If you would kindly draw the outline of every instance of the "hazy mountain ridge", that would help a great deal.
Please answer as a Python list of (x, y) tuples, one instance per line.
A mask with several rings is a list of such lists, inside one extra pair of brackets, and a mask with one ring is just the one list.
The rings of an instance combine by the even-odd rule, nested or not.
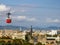
[[(16, 29), (21, 30), (19, 29), (23, 30), (27, 30), (31, 28), (27, 27), (21, 26), (13, 26), (9, 25), (11, 26), (0, 26), (0, 29), (3, 29), (1, 30), (5, 29), (9, 29), (16, 30)], [(60, 29), (60, 27), (56, 26), (49, 26), (47, 27), (32, 27), (33, 29), (40, 30), (53, 30), (51, 29), (56, 30)]]

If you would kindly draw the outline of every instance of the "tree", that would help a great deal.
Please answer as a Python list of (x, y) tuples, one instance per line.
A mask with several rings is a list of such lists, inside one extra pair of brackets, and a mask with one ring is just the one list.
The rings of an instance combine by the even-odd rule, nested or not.
[(49, 43), (52, 44), (54, 44), (54, 42)]
[(44, 45), (46, 44), (41, 44)]
[(26, 34), (25, 37), (25, 39), (28, 43), (29, 39), (29, 34)]
[(41, 44), (43, 43), (39, 42), (35, 45), (43, 45)]
[(13, 41), (12, 45), (23, 45), (24, 44), (24, 40), (20, 39), (17, 39), (13, 40)]
[(60, 44), (60, 41), (56, 41), (57, 44)]
[(14, 40), (13, 41), (12, 45), (19, 45), (18, 41), (16, 39)]
[(9, 41), (5, 44), (7, 45), (11, 45), (11, 41)]
[(6, 43), (3, 39), (1, 42), (0, 40), (0, 45), (5, 45)]
[(35, 45), (32, 43), (26, 42), (22, 45)]

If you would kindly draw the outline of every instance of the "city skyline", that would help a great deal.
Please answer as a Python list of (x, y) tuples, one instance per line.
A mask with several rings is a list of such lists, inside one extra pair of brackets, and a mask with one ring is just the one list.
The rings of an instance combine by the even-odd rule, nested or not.
[[(49, 25), (60, 26), (60, 0), (0, 0), (0, 25), (18, 25), (27, 26), (31, 25), (36, 26), (45, 25)], [(6, 24), (5, 19), (6, 21), (7, 16), (6, 15), (6, 13), (11, 9), (10, 13), (11, 12), (12, 23), (10, 24)]]

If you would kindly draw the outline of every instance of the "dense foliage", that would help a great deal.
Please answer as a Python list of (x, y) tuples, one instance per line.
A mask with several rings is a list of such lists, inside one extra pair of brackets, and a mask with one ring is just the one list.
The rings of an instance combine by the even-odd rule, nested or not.
[[(0, 45), (34, 45), (33, 43), (30, 43), (24, 40), (20, 39), (15, 39), (12, 41), (7, 41), (7, 42), (3, 40), (0, 41)], [(36, 45), (42, 45), (42, 43), (38, 42)]]

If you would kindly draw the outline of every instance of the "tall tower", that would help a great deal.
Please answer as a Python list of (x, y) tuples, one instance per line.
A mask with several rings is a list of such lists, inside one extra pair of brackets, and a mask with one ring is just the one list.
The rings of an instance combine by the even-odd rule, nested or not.
[(31, 25), (31, 27), (30, 34), (32, 38), (32, 34), (33, 30)]

